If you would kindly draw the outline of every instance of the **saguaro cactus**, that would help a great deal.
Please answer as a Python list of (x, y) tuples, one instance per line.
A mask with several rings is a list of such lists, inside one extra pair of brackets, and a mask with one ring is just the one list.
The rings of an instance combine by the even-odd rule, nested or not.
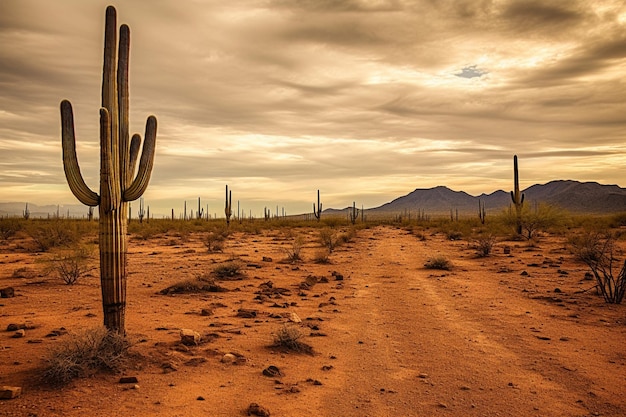
[(145, 216), (144, 202), (143, 198), (140, 198), (139, 200), (140, 206), (138, 212), (138, 218), (140, 223), (142, 223)]
[(315, 217), (318, 221), (319, 222), (321, 218), (322, 206), (322, 205), (320, 202), (320, 193), (318, 189), (317, 192), (317, 208), (315, 204), (313, 204), (313, 212)]
[(478, 202), (479, 210), (478, 208), (478, 213), (481, 224), (485, 224), (486, 216), (485, 203), (483, 202), (479, 199)]
[(100, 185), (99, 194), (89, 188), (82, 177), (77, 159), (72, 106), (68, 100), (61, 101), (62, 141), (64, 170), (70, 189), (79, 201), (88, 206), (99, 206), (99, 244), (101, 287), (105, 326), (110, 330), (125, 334), (127, 233), (128, 202), (138, 199), (147, 188), (153, 165), (156, 137), (157, 122), (155, 116), (149, 116), (146, 123), (145, 137), (137, 174), (135, 170), (142, 138), (136, 133), (129, 142), (129, 100), (128, 77), (130, 41), (130, 31), (128, 25), (122, 25), (119, 30), (119, 56), (116, 50), (117, 27), (115, 7), (110, 6), (106, 8), (102, 94), (102, 106), (100, 110)]
[(225, 214), (228, 227), (230, 224), (230, 218), (232, 214), (232, 189), (229, 194), (228, 185), (226, 185), (225, 209)]
[(204, 213), (204, 209), (202, 208), (201, 207), (201, 199), (202, 198), (198, 197), (198, 209), (196, 215), (197, 220), (201, 220), (203, 217)]
[(355, 224), (357, 219), (358, 219), (358, 210), (356, 207), (355, 202), (353, 202), (353, 205), (349, 212), (349, 214), (350, 220), (352, 224)]
[(30, 212), (28, 208), (28, 203), (26, 203), (25, 208), (23, 211), (23, 218), (26, 220), (28, 220), (30, 216)]
[(524, 201), (524, 194), (520, 192), (519, 185), (518, 162), (517, 155), (514, 155), (514, 191), (510, 192), (513, 204), (515, 205), (516, 215), (516, 230), (517, 234), (522, 234), (522, 209)]

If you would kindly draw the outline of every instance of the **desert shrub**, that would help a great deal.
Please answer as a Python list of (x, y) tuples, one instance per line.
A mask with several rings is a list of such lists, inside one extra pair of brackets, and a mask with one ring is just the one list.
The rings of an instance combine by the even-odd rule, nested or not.
[(312, 354), (313, 350), (311, 346), (301, 341), (303, 334), (298, 327), (291, 325), (283, 325), (274, 336), (274, 342), (272, 346), (287, 351), (302, 353)]
[(41, 252), (45, 252), (52, 248), (71, 245), (77, 243), (85, 232), (81, 227), (80, 222), (67, 220), (56, 219), (48, 221), (41, 221), (29, 223), (27, 231), (35, 243), (37, 250)]
[(85, 377), (100, 370), (113, 372), (121, 370), (127, 358), (128, 342), (124, 337), (116, 332), (109, 331), (103, 327), (86, 330), (80, 334), (71, 335), (50, 351), (45, 361), (42, 377), (45, 382), (54, 385), (64, 385), (76, 378)]
[(474, 247), (475, 247), (478, 257), (485, 257), (489, 256), (491, 252), (493, 247), (497, 241), (496, 237), (490, 234), (480, 236), (476, 238)]
[(296, 236), (293, 240), (289, 248), (284, 249), (286, 256), (286, 260), (292, 263), (297, 262), (302, 260), (301, 253), (302, 248), (304, 245), (304, 238), (301, 236)]
[(428, 259), (424, 266), (426, 269), (447, 270), (452, 270), (453, 266), (452, 262), (442, 255), (440, 255)]
[(20, 220), (16, 218), (2, 218), (0, 221), (0, 241), (8, 240), (11, 236), (12, 238), (16, 233), (22, 229), (22, 224)]
[(92, 255), (92, 251), (90, 248), (83, 246), (79, 246), (57, 254), (50, 259), (51, 268), (66, 285), (73, 285), (88, 272), (95, 268), (91, 265)]
[(588, 265), (592, 272), (595, 279), (597, 288), (607, 303), (621, 304), (626, 292), (626, 260), (622, 261), (617, 258), (618, 255), (614, 237), (610, 235), (596, 232), (588, 232), (571, 240), (576, 258)]
[(314, 256), (313, 261), (314, 262), (318, 264), (329, 264), (330, 262), (329, 252), (326, 248), (321, 250), (317, 251)]
[(181, 281), (158, 292), (163, 295), (174, 294), (194, 294), (208, 292), (216, 293), (221, 292), (227, 292), (227, 289), (216, 284), (213, 277), (206, 275), (201, 275), (194, 278)]
[(222, 251), (224, 246), (223, 244), (225, 237), (220, 233), (216, 231), (211, 231), (206, 234), (203, 240), (204, 245), (207, 247), (208, 252), (213, 253)]
[(325, 247), (331, 254), (337, 245), (337, 235), (335, 231), (330, 228), (322, 228), (319, 232), (319, 241), (323, 247)]
[(212, 273), (215, 278), (219, 280), (239, 280), (243, 279), (244, 275), (242, 271), (242, 264), (235, 260), (223, 263), (217, 266), (213, 269)]

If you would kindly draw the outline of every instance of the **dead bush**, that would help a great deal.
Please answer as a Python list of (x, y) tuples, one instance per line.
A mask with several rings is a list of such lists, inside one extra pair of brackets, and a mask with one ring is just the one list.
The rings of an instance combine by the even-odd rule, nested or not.
[(477, 252), (477, 256), (483, 258), (481, 257), (486, 257), (490, 255), (494, 245), (497, 241), (496, 237), (492, 235), (484, 235), (486, 236), (481, 236), (476, 239), (474, 246)]
[(112, 332), (103, 327), (90, 329), (78, 334), (72, 335), (61, 341), (60, 345), (52, 349), (46, 358), (42, 375), (44, 382), (54, 385), (64, 385), (76, 378), (86, 377), (98, 371), (116, 372), (121, 370), (127, 358), (128, 342), (124, 337), (116, 332)]
[(274, 342), (272, 346), (287, 351), (310, 354), (313, 354), (313, 348), (309, 345), (301, 341), (300, 340), (303, 335), (298, 327), (291, 325), (284, 325), (274, 336)]
[(92, 258), (92, 251), (86, 247), (80, 246), (57, 254), (50, 259), (51, 266), (50, 267), (66, 285), (74, 285), (80, 278), (84, 277), (87, 273), (96, 268), (91, 264)]
[(453, 266), (452, 262), (442, 255), (437, 256), (428, 259), (424, 266), (426, 269), (447, 270), (452, 270)]

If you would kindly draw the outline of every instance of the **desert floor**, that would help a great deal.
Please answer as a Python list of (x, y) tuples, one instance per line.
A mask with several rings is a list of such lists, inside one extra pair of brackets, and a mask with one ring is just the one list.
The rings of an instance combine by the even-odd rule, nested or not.
[[(0, 299), (0, 385), (23, 387), (21, 397), (0, 401), (0, 416), (244, 416), (252, 402), (279, 416), (626, 416), (626, 306), (606, 304), (592, 289), (594, 282), (585, 278), (586, 266), (574, 260), (563, 237), (541, 236), (534, 248), (523, 242), (499, 242), (489, 257), (479, 259), (467, 241), (447, 241), (444, 235), (423, 231), (424, 239), (404, 228), (382, 226), (358, 231), (357, 236), (331, 253), (329, 265), (312, 262), (320, 248), (319, 230), (312, 228), (264, 230), (257, 234), (237, 232), (227, 238), (223, 253), (208, 253), (200, 233), (187, 236), (164, 235), (145, 240), (130, 238), (127, 324), (133, 358), (122, 374), (99, 373), (58, 388), (42, 386), (37, 377), (48, 351), (81, 330), (100, 326), (102, 319), (98, 271), (70, 286), (45, 271), (44, 255), (15, 249), (24, 243), (17, 237), (0, 245), (0, 288), (13, 286), (16, 297)], [(244, 280), (217, 282), (229, 292), (163, 295), (158, 292), (173, 284), (205, 274), (231, 258), (243, 262)], [(286, 352), (272, 346), (275, 334), (285, 326), (295, 326), (304, 334), (302, 340), (313, 347), (314, 354)], [(297, 235), (304, 237), (303, 261), (295, 264), (283, 262)], [(424, 269), (426, 260), (442, 254), (455, 264), (451, 271)], [(188, 347), (180, 343), (180, 328), (192, 329), (203, 336), (199, 345)], [(9, 324), (27, 324), (24, 338), (13, 338), (14, 332), (5, 330)], [(271, 365), (279, 368), (281, 375), (267, 376), (262, 372)], [(120, 384), (120, 376), (136, 376), (137, 384)], [(226, 353), (234, 353), (235, 362), (223, 361)], [(504, 254), (504, 245), (510, 246), (511, 254)]]

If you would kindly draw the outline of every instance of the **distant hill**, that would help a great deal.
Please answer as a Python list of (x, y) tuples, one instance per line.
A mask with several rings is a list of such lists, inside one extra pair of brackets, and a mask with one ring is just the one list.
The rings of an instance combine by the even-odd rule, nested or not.
[[(86, 218), (88, 213), (88, 208), (83, 205), (39, 205), (31, 203), (28, 203), (28, 208), (31, 218), (46, 218), (58, 215), (63, 218), (71, 217), (72, 218)], [(7, 203), (0, 203), (0, 217), (13, 216), (22, 216), (26, 206), (26, 202), (9, 202)]]
[[(542, 202), (558, 206), (573, 213), (588, 213), (605, 214), (626, 211), (626, 190), (616, 185), (602, 185), (596, 182), (581, 182), (569, 180), (557, 180), (541, 185), (534, 185), (522, 191), (525, 195), (525, 201), (530, 204)], [(419, 209), (430, 215), (450, 214), (450, 210), (458, 210), (460, 214), (478, 213), (478, 200), (484, 202), (487, 211), (499, 211), (508, 207), (511, 203), (510, 193), (500, 190), (487, 194), (482, 194), (478, 196), (472, 196), (462, 191), (454, 191), (444, 186), (439, 186), (434, 188), (424, 189), (417, 189), (405, 196), (400, 197), (379, 207), (369, 209), (368, 213), (401, 213), (409, 210), (415, 212)]]

